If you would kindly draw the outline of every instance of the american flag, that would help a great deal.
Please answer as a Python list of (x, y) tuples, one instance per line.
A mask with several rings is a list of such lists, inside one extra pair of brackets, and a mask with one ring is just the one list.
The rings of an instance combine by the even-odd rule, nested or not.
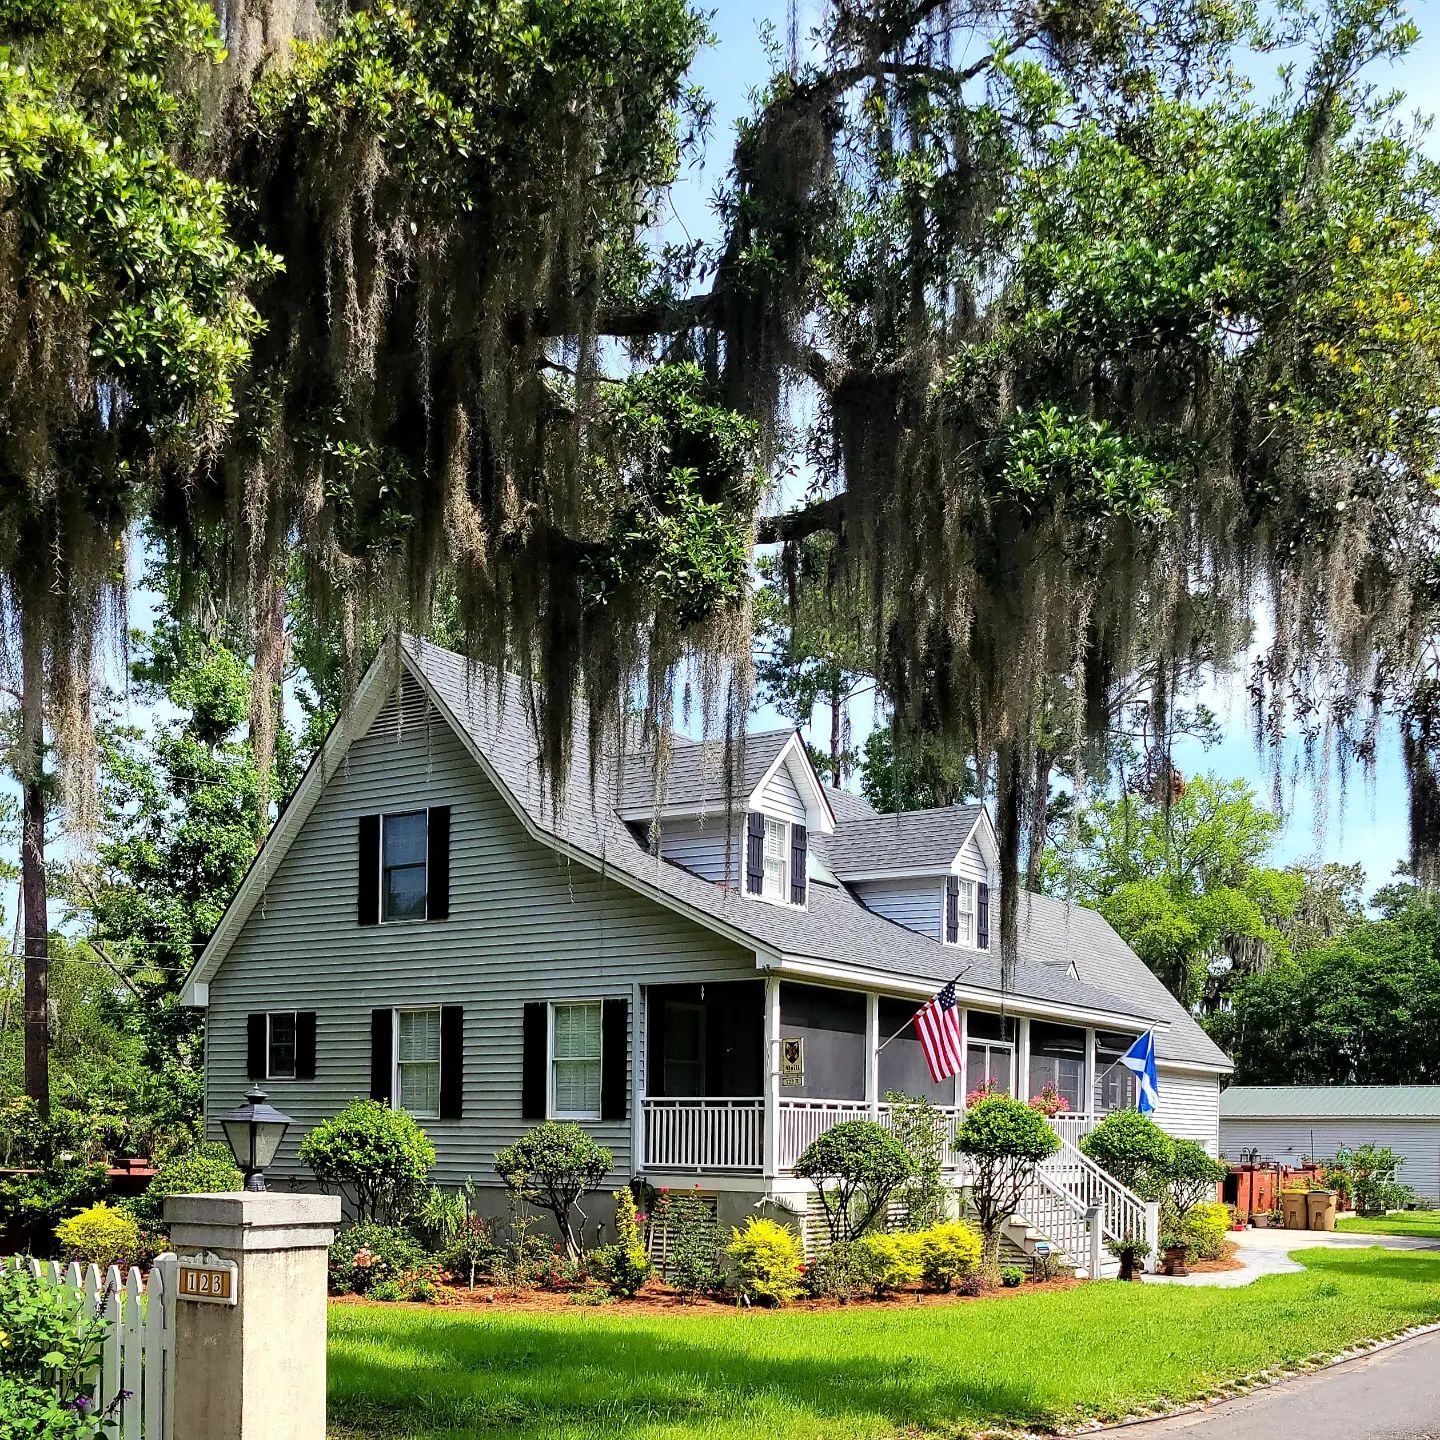
[(952, 980), (917, 1012), (914, 1022), (933, 1082), (938, 1083), (961, 1072), (963, 1059), (961, 1018), (957, 1003), (955, 984)]

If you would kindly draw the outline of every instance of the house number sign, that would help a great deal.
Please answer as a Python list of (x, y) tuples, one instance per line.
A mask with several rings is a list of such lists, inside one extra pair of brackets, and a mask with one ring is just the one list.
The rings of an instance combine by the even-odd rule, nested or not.
[(235, 1305), (238, 1301), (238, 1268), (235, 1262), (200, 1256), (180, 1259), (177, 1268), (177, 1294), (180, 1299), (196, 1302)]
[(781, 1071), (782, 1085), (786, 1087), (801, 1087), (805, 1084), (804, 1042), (802, 1037), (781, 1038)]

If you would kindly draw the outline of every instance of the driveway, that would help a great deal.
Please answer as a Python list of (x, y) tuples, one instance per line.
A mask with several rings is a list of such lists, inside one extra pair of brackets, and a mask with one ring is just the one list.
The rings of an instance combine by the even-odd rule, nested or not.
[[(1202, 1410), (1160, 1420), (1116, 1428), (1126, 1440), (1267, 1440), (1440, 1440), (1440, 1331), (1390, 1346), (1361, 1357)], [(1421, 1242), (1422, 1248), (1435, 1248), (1432, 1242)], [(1374, 1237), (1327, 1237), (1349, 1239)]]
[(1201, 1286), (1234, 1287), (1246, 1285), (1263, 1275), (1293, 1273), (1304, 1268), (1289, 1258), (1289, 1251), (1306, 1248), (1360, 1248), (1375, 1247), (1411, 1250), (1440, 1250), (1440, 1240), (1415, 1237), (1384, 1236), (1343, 1232), (1317, 1232), (1274, 1229), (1250, 1229), (1231, 1235), (1236, 1245), (1236, 1257), (1243, 1267), (1237, 1270), (1197, 1273), (1184, 1277), (1146, 1276), (1146, 1283)]

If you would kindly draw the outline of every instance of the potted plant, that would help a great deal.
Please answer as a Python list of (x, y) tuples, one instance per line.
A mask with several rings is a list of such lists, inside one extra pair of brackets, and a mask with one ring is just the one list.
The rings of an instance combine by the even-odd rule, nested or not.
[(1254, 1228), (1269, 1228), (1272, 1218), (1273, 1212), (1265, 1210), (1255, 1210), (1251, 1216), (1251, 1223)]
[(1121, 1262), (1117, 1279), (1126, 1281), (1139, 1281), (1143, 1278), (1140, 1264), (1150, 1253), (1150, 1246), (1142, 1237), (1128, 1231), (1123, 1237), (1106, 1240), (1106, 1249)]
[(1232, 1229), (1237, 1232), (1245, 1230), (1249, 1222), (1249, 1217), (1240, 1212), (1236, 1211), (1233, 1216)]
[(1170, 1229), (1162, 1236), (1161, 1245), (1163, 1255), (1162, 1266), (1162, 1273), (1168, 1276), (1182, 1277), (1188, 1275), (1188, 1258), (1190, 1246), (1184, 1234), (1179, 1229)]

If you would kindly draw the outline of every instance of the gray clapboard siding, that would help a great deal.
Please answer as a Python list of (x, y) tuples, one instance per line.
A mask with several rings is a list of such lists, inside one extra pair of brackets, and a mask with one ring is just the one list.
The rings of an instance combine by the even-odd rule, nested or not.
[(664, 858), (682, 866), (716, 884), (727, 883), (738, 888), (743, 882), (743, 820), (733, 819), (728, 831), (728, 858), (726, 818), (723, 811), (703, 816), (676, 816), (663, 819), (660, 828), (660, 853)]
[(1227, 1119), (1220, 1122), (1221, 1152), (1233, 1162), (1252, 1149), (1258, 1150), (1260, 1160), (1298, 1166), (1307, 1157), (1323, 1159), (1335, 1156), (1340, 1149), (1369, 1144), (1393, 1149), (1403, 1162), (1396, 1176), (1398, 1182), (1412, 1187), (1417, 1194), (1440, 1201), (1440, 1120), (1426, 1119), (1299, 1117), (1291, 1119)]
[[(521, 1118), (522, 1008), (526, 1001), (631, 997), (634, 983), (754, 978), (754, 955), (531, 839), (448, 725), (425, 710), (423, 692), (407, 677), (403, 713), (391, 701), (333, 776), (210, 986), (207, 1026), (207, 1106), (210, 1134), (220, 1138), (215, 1116), (234, 1107), (247, 1086), (246, 1015), (268, 1009), (314, 1010), (317, 1015), (317, 1072), (314, 1081), (269, 1081), (271, 1100), (295, 1120), (275, 1172), (309, 1176), (294, 1157), (304, 1132), (370, 1089), (370, 1019), (372, 1007), (451, 1004), (464, 1006), (464, 1118), (424, 1123), (438, 1150), (437, 1182), (492, 1181), (492, 1153), (528, 1128)], [(449, 920), (362, 927), (357, 922), (357, 824), (361, 814), (451, 805), (451, 904)], [(615, 1153), (614, 1183), (634, 1173), (629, 1119), (587, 1127)]]
[(857, 882), (850, 886), (860, 900), (871, 910), (887, 919), (934, 940), (942, 941), (945, 883), (942, 878), (932, 876)]
[(767, 781), (760, 794), (760, 808), (768, 814), (791, 823), (806, 824), (807, 811), (787, 762)]

